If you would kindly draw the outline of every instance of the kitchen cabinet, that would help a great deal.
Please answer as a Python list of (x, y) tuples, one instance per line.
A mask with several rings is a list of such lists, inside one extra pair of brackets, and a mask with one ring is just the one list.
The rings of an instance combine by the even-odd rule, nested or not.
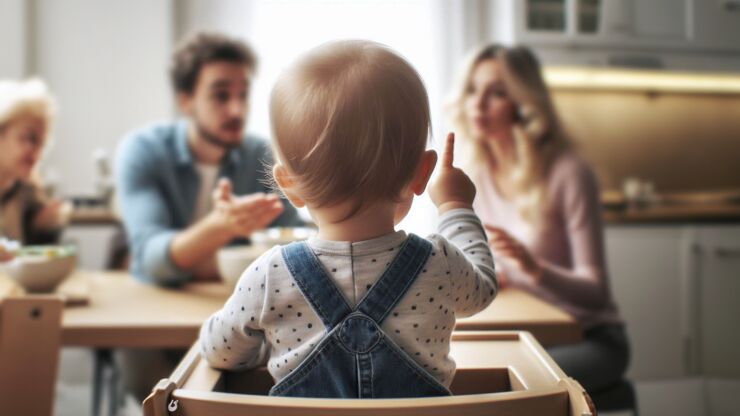
[(702, 227), (697, 234), (696, 249), (697, 288), (698, 314), (696, 331), (700, 340), (698, 346), (698, 370), (703, 375), (714, 377), (740, 378), (740, 226), (736, 227)]
[(485, 11), (489, 17), (483, 31), (486, 35), (482, 41), (494, 41), (509, 44), (524, 44), (533, 48), (547, 65), (568, 65), (619, 66), (642, 68), (666, 68), (684, 70), (737, 70), (740, 58), (740, 0), (581, 0), (489, 0), (485, 3)]
[(674, 0), (622, 0), (618, 1), (588, 0), (527, 0), (513, 2), (509, 5), (502, 4), (507, 2), (490, 2), (492, 24), (505, 19), (514, 21), (509, 30), (513, 41), (532, 44), (637, 47), (677, 46), (691, 38), (693, 25), (693, 4), (704, 0), (689, 0), (678, 2)]
[(740, 380), (736, 379), (704, 379), (705, 385), (703, 386), (707, 396), (705, 402), (708, 408), (705, 414), (712, 415), (736, 415), (740, 414), (738, 394), (740, 394)]
[(114, 239), (119, 232), (119, 227), (115, 225), (78, 225), (72, 224), (67, 227), (62, 234), (61, 241), (65, 244), (71, 244), (77, 246), (78, 250), (78, 255), (77, 268), (85, 270), (105, 270), (108, 266), (108, 262), (111, 257)]
[(740, 51), (740, 1), (736, 0), (692, 0), (693, 28), (693, 41), (697, 46), (718, 51), (728, 50), (735, 51)]
[(650, 225), (610, 225), (606, 231), (607, 258), (613, 293), (630, 336), (633, 355), (628, 377), (637, 380), (677, 379), (683, 377), (707, 377), (740, 380), (740, 226), (675, 224), (662, 226)]
[(687, 331), (688, 305), (684, 296), (685, 280), (689, 277), (684, 270), (684, 265), (689, 257), (691, 230), (681, 226), (609, 226), (606, 231), (606, 250), (612, 290), (621, 314), (626, 323), (632, 349), (632, 357), (628, 377), (634, 380), (674, 378), (684, 376), (688, 371), (689, 348)]
[[(692, 2), (691, 0), (687, 1), (678, 2), (674, 0), (639, 0), (632, 3), (633, 29), (631, 33), (626, 33), (626, 35), (632, 35), (637, 39), (661, 39), (686, 40), (690, 37), (689, 28), (689, 20)], [(612, 4), (626, 4), (630, 2), (610, 2), (606, 0), (603, 5)]]

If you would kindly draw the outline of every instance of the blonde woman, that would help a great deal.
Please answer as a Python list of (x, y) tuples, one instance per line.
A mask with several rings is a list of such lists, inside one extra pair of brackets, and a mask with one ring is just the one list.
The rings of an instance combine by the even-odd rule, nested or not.
[(578, 320), (584, 332), (584, 341), (579, 344), (552, 348), (548, 351), (564, 370), (579, 381), (592, 393), (607, 388), (621, 379), (629, 361), (629, 347), (622, 323), (610, 291), (604, 256), (598, 185), (591, 168), (574, 153), (559, 123), (536, 59), (528, 49), (491, 45), (481, 49), (470, 58), (451, 108), (451, 113), (464, 155), (463, 167), (472, 178), (478, 190), (474, 206), (484, 223), (502, 283), (524, 289), (568, 312)]
[(66, 220), (68, 208), (63, 202), (46, 198), (42, 193), (34, 174), (34, 169), (40, 157), (48, 135), (54, 111), (54, 101), (43, 82), (34, 79), (26, 81), (0, 81), (0, 235), (11, 240), (17, 240), (24, 244), (43, 244), (55, 242)]

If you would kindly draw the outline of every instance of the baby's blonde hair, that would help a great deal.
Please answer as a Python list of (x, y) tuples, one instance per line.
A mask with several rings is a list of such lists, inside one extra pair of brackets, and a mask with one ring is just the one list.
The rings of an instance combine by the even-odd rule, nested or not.
[(427, 94), (420, 76), (406, 60), (385, 46), (374, 42), (355, 40), (329, 42), (311, 50), (282, 74), (273, 88), (270, 105), (271, 121), (276, 154), (289, 172), (293, 191), (310, 206), (321, 207), (350, 202), (352, 208), (347, 218), (381, 200), (397, 200), (401, 191), (412, 180), (429, 138), (430, 114)]

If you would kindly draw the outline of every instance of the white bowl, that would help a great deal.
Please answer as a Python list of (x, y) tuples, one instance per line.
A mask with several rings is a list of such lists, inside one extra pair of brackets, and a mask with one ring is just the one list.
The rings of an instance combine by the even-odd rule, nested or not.
[(285, 245), (295, 241), (304, 240), (316, 234), (316, 229), (305, 227), (273, 227), (257, 231), (251, 234), (250, 239), (254, 245), (259, 245), (269, 247), (276, 245)]
[(18, 251), (15, 258), (3, 265), (4, 271), (8, 274), (29, 293), (45, 293), (54, 291), (58, 285), (66, 279), (75, 268), (77, 259), (76, 248), (68, 246), (26, 246)]
[(263, 253), (270, 248), (259, 245), (241, 245), (239, 246), (229, 246), (219, 249), (216, 254), (217, 268), (223, 280), (233, 286), (237, 283), (241, 275), (246, 268)]
[(224, 247), (217, 251), (216, 255), (217, 267), (222, 279), (233, 286), (237, 283), (244, 270), (255, 260), (261, 255), (276, 245), (283, 245), (288, 244), (294, 241), (303, 240), (315, 234), (315, 230), (310, 228), (296, 227), (284, 227), (282, 228), (270, 228), (254, 232), (250, 237), (252, 245), (230, 246)]

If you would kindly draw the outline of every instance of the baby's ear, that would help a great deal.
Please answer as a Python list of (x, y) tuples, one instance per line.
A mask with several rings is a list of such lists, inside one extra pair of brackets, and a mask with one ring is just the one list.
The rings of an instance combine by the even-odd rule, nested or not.
[(276, 163), (273, 167), (273, 177), (277, 185), (294, 207), (301, 208), (305, 206), (305, 202), (293, 192), (294, 184), (288, 171), (281, 163)]
[(428, 150), (423, 153), (413, 180), (411, 184), (411, 190), (417, 195), (423, 194), (436, 165), (437, 161), (437, 153), (433, 150)]

